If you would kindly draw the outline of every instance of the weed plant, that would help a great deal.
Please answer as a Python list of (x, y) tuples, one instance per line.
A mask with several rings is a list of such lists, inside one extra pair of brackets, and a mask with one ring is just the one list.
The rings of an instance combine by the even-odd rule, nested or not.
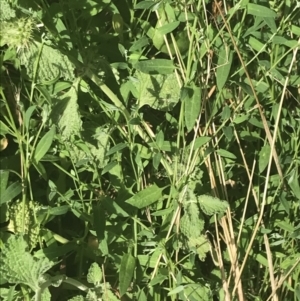
[(1, 47), (0, 132), (1, 137), (0, 168), (1, 177), (0, 220), (0, 299), (6, 301), (25, 300), (46, 301), (113, 300), (270, 301), (300, 301), (300, 225), (299, 221), (300, 109), (300, 10), (299, 1), (288, 0), (278, 1), (159, 0), (155, 1), (125, 0), (60, 0), (0, 0)]

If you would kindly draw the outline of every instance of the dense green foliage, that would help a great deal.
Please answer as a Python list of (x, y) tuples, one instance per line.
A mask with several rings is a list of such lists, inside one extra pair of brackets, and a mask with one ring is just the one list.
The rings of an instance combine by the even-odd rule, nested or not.
[(59, 0), (0, 0), (0, 55), (1, 61), (0, 118), (0, 300), (69, 301), (125, 300), (258, 301), (300, 301), (300, 225), (299, 221), (300, 187), (299, 175), (300, 155), (300, 13), (299, 2), (290, 0), (278, 1), (244, 0), (240, 1), (128, 0)]

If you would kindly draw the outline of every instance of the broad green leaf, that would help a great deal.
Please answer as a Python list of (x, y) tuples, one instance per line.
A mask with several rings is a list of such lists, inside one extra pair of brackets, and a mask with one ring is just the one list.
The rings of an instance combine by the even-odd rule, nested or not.
[(226, 150), (222, 149), (218, 149), (217, 151), (216, 149), (216, 153), (222, 157), (228, 158), (231, 159), (236, 159), (236, 156), (232, 153)]
[(200, 113), (201, 105), (201, 89), (195, 85), (194, 86), (193, 84), (192, 89), (193, 92), (191, 97), (188, 97), (190, 93), (187, 93), (187, 97), (184, 99), (185, 119), (185, 124), (187, 128), (188, 132), (190, 132), (193, 128), (198, 117)]
[(152, 59), (150, 60), (146, 60), (138, 61), (134, 66), (136, 69), (144, 73), (149, 74), (172, 74), (174, 71), (175, 67), (172, 61), (171, 60), (163, 59)]
[(163, 75), (160, 74), (156, 75), (151, 75), (147, 74), (137, 71), (135, 74), (136, 79), (133, 83), (136, 89), (138, 101), (138, 106), (140, 108), (148, 104), (151, 108), (159, 110), (168, 111), (172, 110), (179, 100), (180, 96), (180, 88), (177, 81), (175, 74)]
[(6, 189), (4, 192), (1, 191), (0, 205), (10, 201), (11, 200), (20, 194), (22, 190), (22, 186), (21, 183), (17, 182), (15, 182), (8, 187)]
[(149, 39), (145, 36), (142, 37), (133, 43), (134, 44), (130, 47), (129, 51), (131, 52), (142, 49), (144, 47), (148, 45), (149, 43)]
[(163, 189), (158, 187), (155, 183), (154, 185), (150, 186), (139, 192), (129, 199), (126, 202), (135, 207), (139, 209), (141, 209), (147, 206), (149, 206), (156, 202), (161, 198)]
[(267, 7), (260, 5), (252, 3), (248, 3), (246, 7), (247, 7), (247, 12), (252, 15), (264, 18), (275, 18), (277, 14), (276, 13), (276, 12)]
[(219, 214), (225, 213), (225, 212), (229, 205), (228, 204), (226, 201), (222, 201), (218, 198), (207, 195), (202, 195), (198, 197), (198, 201), (201, 209), (206, 215), (210, 215)]
[(270, 156), (270, 153), (271, 149), (269, 144), (264, 145), (259, 153), (259, 172), (262, 173), (264, 171), (268, 164)]
[(37, 146), (34, 153), (34, 160), (38, 163), (44, 156), (47, 153), (51, 146), (56, 132), (55, 126), (53, 125), (51, 129), (42, 137)]
[(218, 55), (218, 59), (216, 75), (217, 86), (219, 91), (221, 91), (225, 84), (228, 78), (230, 71), (232, 63), (233, 57), (233, 53), (230, 49), (229, 47), (222, 47), (219, 52)]
[(24, 284), (30, 287), (33, 291), (37, 291), (39, 288), (40, 282), (40, 277), (46, 273), (50, 268), (56, 264), (56, 263), (49, 260), (48, 258), (38, 259), (32, 256), (28, 249), (27, 243), (21, 235), (15, 235), (10, 237), (1, 250), (0, 263), (0, 269), (1, 277), (5, 278), (9, 283), (18, 284)]
[(58, 128), (61, 134), (61, 139), (64, 141), (68, 141), (72, 135), (79, 135), (82, 127), (82, 122), (80, 114), (78, 108), (78, 95), (80, 79), (79, 78), (75, 80), (72, 86), (67, 93), (63, 94), (62, 98), (58, 100), (58, 102), (53, 111), (56, 111), (57, 116), (55, 116), (57, 120), (53, 119), (54, 123), (58, 122)]
[(120, 296), (122, 297), (127, 291), (127, 290), (129, 287), (130, 286), (134, 271), (136, 262), (134, 257), (130, 254), (124, 254), (122, 258), (120, 267), (119, 276), (119, 280)]

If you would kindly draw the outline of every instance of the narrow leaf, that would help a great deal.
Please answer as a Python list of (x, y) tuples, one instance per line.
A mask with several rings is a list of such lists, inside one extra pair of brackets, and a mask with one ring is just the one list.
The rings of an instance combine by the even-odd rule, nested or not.
[(159, 188), (155, 183), (154, 185), (150, 186), (134, 195), (134, 196), (126, 201), (126, 202), (139, 209), (143, 208), (152, 204), (156, 202), (161, 198), (163, 189)]
[(185, 102), (185, 107), (184, 105), (185, 111), (185, 122), (188, 132), (190, 132), (193, 128), (196, 121), (199, 115), (201, 106), (201, 89), (195, 85), (193, 85), (192, 90), (193, 88), (192, 98), (186, 97)]
[(247, 10), (248, 14), (250, 14), (258, 17), (267, 18), (275, 18), (276, 16), (276, 12), (272, 10), (271, 9), (264, 6), (252, 3), (248, 3), (247, 6)]
[(231, 159), (236, 159), (236, 156), (230, 152), (226, 150), (222, 149), (220, 149), (215, 152), (222, 157), (228, 158)]
[(179, 21), (174, 21), (176, 22), (172, 22), (162, 26), (156, 29), (162, 34), (163, 35), (170, 33), (178, 27), (180, 23)]
[(1, 191), (0, 205), (10, 201), (11, 200), (21, 193), (22, 189), (22, 187), (21, 183), (17, 182), (15, 182), (9, 186), (3, 193)]
[(125, 143), (120, 143), (116, 145), (109, 149), (110, 150), (106, 153), (106, 157), (107, 156), (111, 155), (117, 152), (122, 150), (123, 149), (127, 147), (127, 144)]
[(196, 138), (194, 145), (193, 149), (194, 147), (194, 151), (195, 150), (201, 147), (211, 140), (211, 137), (204, 136)]
[(172, 61), (171, 60), (163, 59), (153, 59), (151, 60), (143, 60), (138, 62), (133, 66), (138, 70), (139, 70), (144, 73), (151, 74), (169, 74), (173, 73), (175, 67), (174, 66)]
[(106, 223), (105, 212), (103, 206), (100, 204), (99, 204), (93, 208), (93, 224), (96, 231), (98, 240), (100, 241), (104, 239), (105, 237), (105, 227)]
[(0, 122), (0, 135), (4, 135), (3, 136), (9, 133), (10, 131), (8, 127), (1, 121)]
[(36, 148), (34, 155), (34, 160), (38, 163), (44, 156), (48, 151), (50, 148), (54, 138), (56, 131), (55, 126), (52, 126), (52, 127), (42, 138), (39, 142)]
[(24, 121), (25, 126), (28, 131), (29, 128), (29, 123), (32, 115), (36, 108), (36, 106), (34, 105), (32, 106), (30, 106), (26, 111)]
[(223, 47), (220, 49), (217, 66), (218, 64), (218, 66), (216, 74), (216, 78), (218, 90), (221, 91), (225, 84), (228, 78), (232, 63), (233, 55), (233, 54), (229, 47)]
[(268, 144), (264, 146), (263, 146), (260, 152), (259, 153), (259, 171), (260, 173), (264, 171), (268, 164), (270, 155), (270, 145)]
[(122, 297), (127, 291), (131, 283), (135, 267), (135, 258), (130, 254), (124, 254), (122, 258), (121, 263), (119, 275), (119, 280), (120, 296)]

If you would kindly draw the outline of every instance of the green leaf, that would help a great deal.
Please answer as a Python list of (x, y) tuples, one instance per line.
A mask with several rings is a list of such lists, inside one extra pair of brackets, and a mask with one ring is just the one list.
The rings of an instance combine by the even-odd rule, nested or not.
[(185, 124), (189, 133), (192, 130), (199, 115), (201, 107), (201, 89), (195, 85), (193, 84), (194, 85), (190, 88), (192, 89), (192, 93), (191, 97), (189, 97), (189, 93), (185, 94), (188, 96), (184, 99), (185, 119)]
[(9, 186), (4, 192), (1, 192), (1, 194), (0, 205), (10, 201), (11, 200), (20, 194), (22, 190), (22, 186), (21, 183), (17, 182), (15, 182)]
[(270, 153), (271, 149), (269, 144), (265, 144), (267, 145), (264, 145), (259, 153), (259, 172), (262, 173), (264, 171), (268, 164), (270, 156)]
[(24, 284), (30, 287), (33, 291), (37, 291), (39, 288), (39, 283), (40, 277), (50, 269), (55, 263), (46, 258), (40, 259), (35, 258), (29, 253), (27, 244), (23, 237), (18, 235), (14, 235), (9, 238), (7, 242), (1, 250), (0, 263), (0, 269), (1, 277), (5, 278), (9, 283), (18, 284)]
[(106, 156), (108, 156), (120, 151), (128, 146), (127, 145), (126, 143), (120, 143), (116, 145), (109, 149), (109, 150), (106, 154)]
[(121, 261), (119, 276), (119, 280), (120, 296), (122, 297), (127, 291), (127, 290), (129, 287), (130, 286), (134, 271), (136, 262), (134, 257), (130, 254), (124, 254)]
[(32, 106), (31, 106), (26, 110), (25, 114), (24, 123), (27, 130), (29, 129), (29, 123), (32, 115), (36, 108), (36, 106), (34, 105)]
[(158, 187), (156, 184), (152, 185), (153, 186), (148, 187), (134, 195), (134, 196), (126, 201), (126, 202), (135, 207), (139, 209), (141, 209), (147, 206), (149, 206), (156, 202), (161, 198), (163, 189)]
[(103, 207), (101, 203), (93, 207), (93, 224), (94, 228), (96, 231), (98, 240), (100, 241), (104, 239), (105, 235), (105, 229), (106, 221), (105, 212)]
[(3, 136), (9, 133), (10, 133), (10, 131), (8, 127), (0, 120), (0, 135), (4, 135)]
[(6, 189), (8, 181), (9, 174), (9, 170), (0, 170), (0, 188), (1, 194)]
[(248, 3), (247, 6), (247, 10), (248, 14), (250, 14), (258, 17), (267, 18), (275, 18), (277, 14), (276, 13), (275, 11), (271, 10), (271, 9), (264, 6), (252, 3)]
[(158, 28), (155, 29), (157, 30), (163, 35), (170, 33), (178, 27), (180, 23), (179, 21), (174, 21), (176, 22), (172, 22), (164, 25)]
[(142, 37), (133, 43), (133, 44), (129, 49), (130, 52), (135, 52), (133, 51), (139, 50), (148, 45), (149, 43), (149, 39), (145, 36)]
[(203, 136), (201, 137), (199, 137), (195, 139), (195, 141), (193, 149), (195, 150), (201, 147), (207, 143), (211, 140), (211, 137)]
[(42, 137), (37, 146), (34, 153), (34, 159), (36, 162), (37, 163), (41, 160), (48, 151), (50, 148), (52, 143), (55, 136), (56, 130), (54, 124), (51, 129)]
[(150, 60), (146, 60), (138, 61), (134, 66), (136, 69), (144, 73), (149, 74), (171, 74), (174, 72), (175, 66), (174, 66), (172, 61), (171, 60), (163, 59), (154, 59)]
[(216, 78), (218, 90), (221, 91), (225, 84), (228, 78), (230, 71), (232, 63), (233, 56), (233, 52), (231, 51), (229, 47), (222, 47), (219, 52), (218, 62), (217, 65)]
[(228, 158), (231, 159), (236, 159), (237, 157), (235, 155), (228, 151), (223, 149), (219, 149), (215, 151), (217, 152), (216, 153), (222, 157)]
[(248, 42), (252, 49), (256, 50), (255, 51), (260, 53), (261, 52), (266, 51), (266, 45), (263, 43), (262, 43), (258, 40), (252, 36), (251, 35)]
[(225, 213), (225, 212), (229, 205), (228, 204), (226, 201), (222, 201), (218, 198), (207, 195), (202, 195), (198, 197), (198, 201), (201, 209), (206, 215), (210, 215), (219, 214)]
[(151, 1), (142, 1), (138, 3), (137, 3), (134, 8), (135, 9), (146, 9), (144, 10), (151, 8), (155, 5), (155, 2)]
[(292, 190), (295, 196), (300, 200), (300, 191), (299, 180), (298, 169), (296, 168), (294, 168), (290, 174), (290, 176), (288, 180), (288, 183)]
[(180, 285), (179, 286), (172, 290), (168, 293), (168, 296), (172, 295), (177, 294), (184, 290), (184, 286)]
[(134, 74), (137, 80), (133, 82), (134, 87), (136, 88), (139, 108), (140, 108), (148, 104), (151, 108), (159, 110), (168, 111), (172, 110), (178, 102), (180, 98), (180, 88), (177, 81), (175, 74), (163, 75), (160, 74), (156, 75), (152, 75), (146, 74), (138, 71)]

